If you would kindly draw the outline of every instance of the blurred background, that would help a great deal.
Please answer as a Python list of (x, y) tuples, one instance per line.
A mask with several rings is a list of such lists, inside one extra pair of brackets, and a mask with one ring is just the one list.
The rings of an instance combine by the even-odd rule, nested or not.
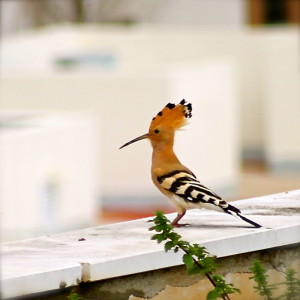
[(169, 102), (177, 103), (183, 98), (193, 104), (193, 116), (188, 127), (176, 135), (175, 150), (182, 162), (191, 168), (201, 181), (228, 200), (234, 200), (299, 189), (300, 185), (300, 52), (299, 34), (300, 0), (163, 0), (1, 0), (1, 40), (0, 161), (1, 239), (7, 241), (148, 216), (159, 210), (172, 213), (174, 209), (152, 184), (150, 176), (151, 146), (146, 140), (121, 150), (117, 149), (126, 142), (146, 132), (153, 116)]

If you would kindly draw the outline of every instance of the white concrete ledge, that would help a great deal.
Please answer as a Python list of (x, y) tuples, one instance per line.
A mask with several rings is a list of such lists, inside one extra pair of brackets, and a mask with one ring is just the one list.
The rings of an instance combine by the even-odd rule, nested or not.
[[(149, 239), (154, 234), (148, 230), (152, 223), (147, 223), (147, 218), (133, 221), (104, 226), (100, 226), (61, 234), (2, 244), (1, 249), (1, 287), (2, 299), (57, 289), (78, 284), (82, 281), (94, 281), (179, 265), (181, 264), (181, 253), (165, 253), (162, 246)], [(234, 203), (247, 217), (264, 226), (259, 229), (252, 228), (242, 221), (229, 215), (203, 210), (188, 211), (184, 221), (192, 224), (191, 227), (176, 229), (185, 240), (198, 243), (206, 247), (210, 252), (218, 257), (222, 257), (299, 243), (300, 239), (300, 190), (239, 201)], [(171, 213), (170, 218), (174, 217)]]

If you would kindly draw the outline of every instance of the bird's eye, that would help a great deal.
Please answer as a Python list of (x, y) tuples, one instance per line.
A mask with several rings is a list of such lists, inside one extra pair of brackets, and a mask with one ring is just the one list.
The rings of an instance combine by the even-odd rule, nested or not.
[(155, 128), (154, 133), (158, 134), (156, 133), (159, 133), (159, 131), (160, 130), (156, 129)]

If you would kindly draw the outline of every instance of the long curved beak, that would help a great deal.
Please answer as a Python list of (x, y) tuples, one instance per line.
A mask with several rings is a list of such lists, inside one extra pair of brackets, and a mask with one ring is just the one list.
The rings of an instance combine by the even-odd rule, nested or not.
[(149, 138), (149, 134), (147, 134), (149, 133), (145, 134), (134, 139), (126, 143), (122, 146), (118, 149), (121, 149), (133, 143), (144, 139)]

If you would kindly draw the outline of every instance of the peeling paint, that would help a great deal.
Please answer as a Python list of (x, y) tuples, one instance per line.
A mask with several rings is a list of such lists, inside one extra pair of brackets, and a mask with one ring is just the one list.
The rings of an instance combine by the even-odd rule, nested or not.
[(82, 280), (82, 282), (86, 282), (90, 281), (90, 264), (88, 263), (80, 263), (82, 270), (81, 274), (82, 274), (81, 282)]
[[(44, 293), (41, 298), (45, 300), (65, 300), (68, 295), (74, 292), (86, 300), (100, 299), (105, 300), (164, 300), (168, 299), (177, 300), (194, 300), (205, 299), (207, 294), (212, 288), (209, 282), (202, 276), (198, 274), (188, 275), (184, 266), (178, 266), (163, 269), (105, 280), (93, 282), (81, 282), (78, 286), (61, 289), (66, 286), (66, 282), (61, 282), (59, 291), (55, 294), (48, 295)], [(272, 249), (220, 258), (217, 261), (219, 266), (218, 273), (224, 275), (227, 282), (235, 284), (234, 286), (241, 289), (242, 295), (236, 294), (230, 296), (230, 300), (262, 300), (254, 293), (253, 286), (254, 282), (248, 278), (251, 276), (249, 269), (253, 261), (257, 259), (261, 260), (270, 277), (270, 283), (278, 283), (283, 281), (283, 271), (287, 268), (294, 268), (300, 275), (300, 244), (289, 247)], [(81, 264), (83, 269), (86, 268), (87, 280), (89, 269), (89, 265)], [(28, 296), (27, 300), (32, 299)]]

